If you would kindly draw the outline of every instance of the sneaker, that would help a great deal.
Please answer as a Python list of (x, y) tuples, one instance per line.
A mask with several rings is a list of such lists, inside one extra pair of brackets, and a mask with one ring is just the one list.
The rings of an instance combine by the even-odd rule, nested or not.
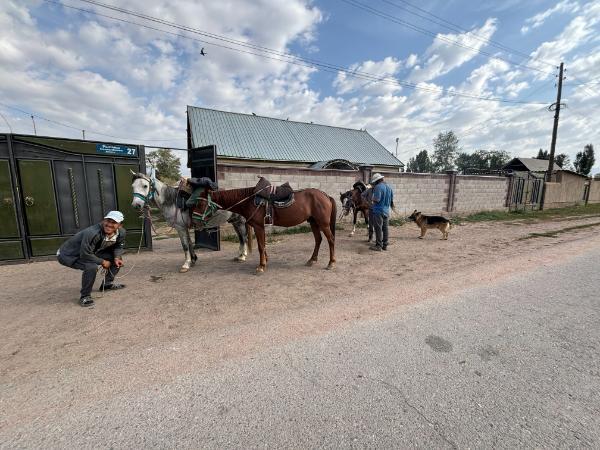
[(383, 251), (387, 251), (387, 246), (383, 246), (382, 249)]
[(101, 291), (116, 290), (125, 288), (125, 286), (124, 284), (114, 283), (104, 285), (102, 282), (98, 290)]
[(84, 307), (88, 307), (94, 305), (94, 301), (91, 296), (84, 296), (80, 298), (79, 301), (80, 306)]
[(371, 246), (370, 245), (369, 249), (375, 251), (382, 251), (382, 247), (375, 245)]

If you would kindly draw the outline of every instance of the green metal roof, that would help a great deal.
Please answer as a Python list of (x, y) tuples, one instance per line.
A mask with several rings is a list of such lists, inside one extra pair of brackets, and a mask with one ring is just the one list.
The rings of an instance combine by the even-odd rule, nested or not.
[(312, 163), (337, 159), (344, 159), (356, 164), (402, 166), (404, 165), (388, 151), (366, 131), (284, 120), (245, 114), (227, 112), (210, 109), (188, 106), (188, 118), (191, 137), (191, 143), (193, 148), (216, 144), (218, 156), (227, 157), (279, 161), (291, 161)]

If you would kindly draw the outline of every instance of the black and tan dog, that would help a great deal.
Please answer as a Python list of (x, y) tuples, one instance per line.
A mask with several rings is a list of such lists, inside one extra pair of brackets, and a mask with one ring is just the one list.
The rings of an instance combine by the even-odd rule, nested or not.
[(415, 210), (409, 217), (408, 219), (413, 221), (420, 227), (421, 231), (420, 239), (423, 239), (428, 229), (432, 229), (436, 228), (440, 230), (443, 236), (442, 239), (447, 240), (448, 238), (448, 233), (451, 226), (450, 220), (442, 216), (431, 216), (425, 215)]

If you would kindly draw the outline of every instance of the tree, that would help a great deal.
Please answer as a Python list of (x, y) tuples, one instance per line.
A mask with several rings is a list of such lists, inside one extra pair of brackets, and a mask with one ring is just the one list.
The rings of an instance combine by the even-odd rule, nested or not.
[(434, 148), (433, 160), (434, 168), (437, 172), (443, 172), (447, 170), (451, 170), (455, 167), (454, 162), (460, 149), (458, 145), (459, 141), (453, 131), (449, 131), (445, 133), (440, 132), (433, 142)]
[[(571, 163), (568, 155), (564, 153), (560, 153), (562, 154), (555, 155), (554, 162), (556, 164), (560, 167), (564, 169), (569, 169)], [(540, 149), (537, 154), (536, 159), (549, 160), (550, 158), (549, 152), (544, 150)]]
[(588, 176), (595, 162), (594, 150), (592, 144), (587, 144), (584, 148), (583, 152), (577, 152), (574, 164), (576, 172)]
[(562, 154), (557, 155), (554, 160), (557, 165), (563, 169), (570, 169), (571, 167), (570, 159), (568, 155), (564, 153), (560, 153)]
[(421, 173), (429, 173), (433, 171), (433, 165), (429, 157), (427, 150), (423, 150), (414, 157), (409, 159), (408, 166), (407, 168), (408, 172)]
[(172, 153), (171, 149), (161, 148), (147, 155), (147, 160), (158, 172), (161, 180), (165, 182), (173, 182), (178, 180), (181, 176), (180, 167), (180, 159)]
[(510, 160), (510, 156), (506, 151), (496, 150), (478, 150), (470, 154), (461, 152), (456, 159), (456, 165), (458, 170), (463, 173), (468, 169), (476, 169), (482, 171), (488, 171), (499, 170)]

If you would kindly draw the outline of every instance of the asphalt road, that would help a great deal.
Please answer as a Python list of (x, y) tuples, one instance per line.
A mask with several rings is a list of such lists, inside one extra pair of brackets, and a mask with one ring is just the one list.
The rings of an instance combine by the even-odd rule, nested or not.
[(307, 338), (213, 368), (179, 377), (173, 382), (81, 405), (53, 418), (42, 417), (23, 427), (0, 433), (1, 448), (410, 448), (600, 448), (600, 255), (589, 252), (566, 263), (543, 267), (483, 288), (467, 289), (459, 295), (431, 299), (401, 308), (384, 320), (363, 321), (324, 336)]

